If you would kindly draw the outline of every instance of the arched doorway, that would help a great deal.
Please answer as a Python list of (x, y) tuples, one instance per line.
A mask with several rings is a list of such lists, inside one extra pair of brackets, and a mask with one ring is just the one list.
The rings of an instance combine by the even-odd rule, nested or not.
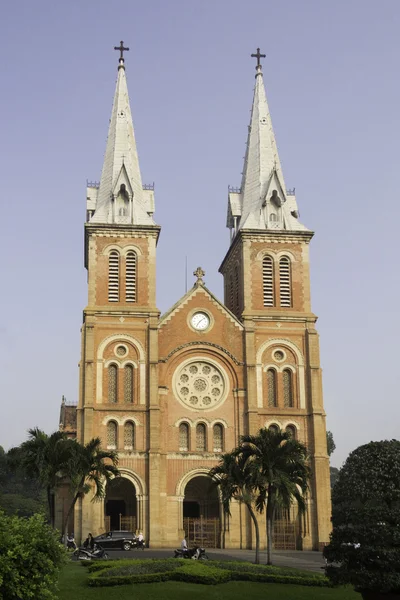
[(107, 484), (105, 502), (104, 501), (105, 513), (105, 527), (107, 531), (118, 530), (127, 530), (135, 532), (137, 527), (137, 506), (136, 489), (132, 482), (122, 476), (114, 479)]
[(196, 475), (185, 485), (183, 507), (183, 523), (188, 545), (199, 545), (207, 547), (220, 547), (221, 528), (220, 525), (220, 505), (217, 488), (212, 481), (207, 475)]

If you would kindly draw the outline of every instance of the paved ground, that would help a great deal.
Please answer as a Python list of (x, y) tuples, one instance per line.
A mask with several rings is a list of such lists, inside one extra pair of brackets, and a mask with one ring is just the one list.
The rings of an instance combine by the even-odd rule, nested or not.
[[(273, 564), (277, 566), (298, 568), (321, 573), (324, 566), (324, 561), (321, 552), (305, 551), (274, 551), (273, 556)], [(149, 549), (142, 550), (133, 550), (129, 552), (107, 550), (111, 559), (118, 558), (168, 558), (174, 555), (173, 549)], [(206, 550), (210, 560), (234, 560), (254, 562), (254, 556), (255, 554), (253, 550), (219, 549)], [(260, 557), (260, 562), (266, 564), (266, 552), (261, 550)]]

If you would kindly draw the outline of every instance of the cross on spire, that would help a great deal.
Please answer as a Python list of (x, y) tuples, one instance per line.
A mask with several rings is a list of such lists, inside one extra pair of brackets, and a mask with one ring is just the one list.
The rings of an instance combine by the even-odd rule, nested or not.
[(257, 63), (256, 68), (261, 68), (260, 58), (265, 58), (266, 56), (265, 54), (261, 54), (260, 52), (260, 48), (257, 48), (257, 53), (251, 54), (251, 57), (257, 58)]
[(125, 51), (129, 51), (129, 49), (128, 47), (124, 47), (123, 42), (124, 41), (120, 41), (120, 46), (118, 47), (114, 47), (114, 50), (120, 51), (120, 61), (124, 61), (123, 52)]
[(193, 275), (197, 277), (197, 279), (196, 284), (201, 283), (203, 283), (203, 278), (205, 274), (205, 271), (200, 267), (198, 267), (193, 273)]

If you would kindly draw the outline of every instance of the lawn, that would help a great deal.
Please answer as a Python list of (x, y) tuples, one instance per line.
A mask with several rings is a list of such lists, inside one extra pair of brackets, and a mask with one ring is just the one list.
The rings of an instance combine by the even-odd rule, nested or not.
[(246, 582), (231, 582), (214, 586), (173, 582), (128, 585), (124, 586), (101, 588), (91, 588), (86, 585), (87, 570), (79, 564), (72, 562), (64, 568), (60, 577), (59, 588), (60, 586), (59, 600), (75, 600), (80, 597), (89, 600), (132, 600), (134, 587), (134, 594), (135, 600), (185, 600), (204, 600), (205, 596), (209, 600), (242, 600), (248, 596), (253, 600), (265, 600), (266, 596), (273, 600), (361, 600), (360, 595), (354, 592), (351, 588), (343, 587), (337, 589), (323, 588), (314, 588), (284, 584), (270, 584)]

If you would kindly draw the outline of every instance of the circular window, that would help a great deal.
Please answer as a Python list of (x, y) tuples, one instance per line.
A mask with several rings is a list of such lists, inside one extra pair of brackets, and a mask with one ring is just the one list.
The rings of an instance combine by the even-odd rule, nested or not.
[(285, 355), (283, 351), (282, 350), (278, 350), (274, 352), (273, 357), (276, 361), (283, 361), (285, 357)]
[(125, 346), (119, 345), (118, 345), (115, 350), (116, 354), (119, 356), (125, 356), (127, 353), (127, 349)]
[(174, 385), (176, 393), (179, 399), (186, 405), (196, 409), (210, 409), (221, 403), (225, 399), (227, 390), (227, 384), (226, 379), (223, 374), (216, 365), (205, 361), (197, 360), (186, 363), (179, 368), (174, 377)]

